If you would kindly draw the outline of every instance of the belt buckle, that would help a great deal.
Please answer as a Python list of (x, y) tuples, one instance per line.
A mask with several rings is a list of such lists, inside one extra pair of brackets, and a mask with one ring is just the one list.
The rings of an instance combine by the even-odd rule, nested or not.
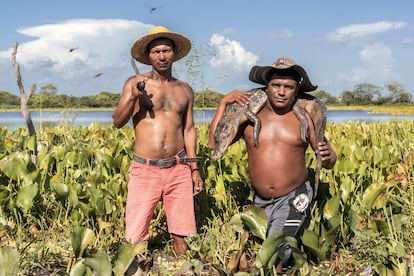
[(161, 168), (169, 168), (177, 164), (177, 163), (176, 159), (160, 159), (162, 160), (158, 160), (158, 167)]

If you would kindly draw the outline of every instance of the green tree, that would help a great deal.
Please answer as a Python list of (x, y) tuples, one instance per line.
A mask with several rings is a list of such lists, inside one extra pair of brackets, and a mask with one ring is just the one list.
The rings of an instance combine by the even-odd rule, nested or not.
[(3, 107), (18, 107), (20, 104), (20, 98), (17, 96), (13, 95), (8, 92), (4, 91), (0, 91), (0, 106)]
[(358, 84), (354, 86), (354, 90), (350, 91), (345, 91), (341, 94), (340, 99), (341, 97), (341, 103), (347, 105), (367, 105), (372, 104), (376, 101), (374, 101), (374, 96), (380, 97), (382, 92), (383, 88), (372, 84), (363, 83), (365, 84)]
[(310, 93), (314, 96), (318, 98), (327, 105), (333, 105), (338, 104), (338, 102), (337, 98), (331, 95), (327, 92), (323, 90), (317, 90), (317, 91)]
[(354, 89), (355, 95), (355, 99), (358, 101), (354, 104), (358, 104), (358, 103), (363, 105), (372, 104), (375, 96), (377, 97), (381, 96), (383, 89), (382, 87), (371, 84), (365, 83), (361, 84), (359, 84), (355, 85)]
[(340, 103), (348, 106), (354, 104), (356, 102), (355, 98), (355, 94), (357, 94), (353, 91), (346, 90), (341, 93), (340, 99)]
[(397, 82), (392, 82), (394, 83), (389, 83), (385, 85), (385, 88), (389, 91), (390, 95), (390, 100), (392, 103), (401, 104), (411, 103), (412, 101), (412, 95), (408, 92), (407, 92), (402, 84)]
[(57, 94), (57, 88), (55, 85), (51, 84), (47, 84), (47, 85), (41, 87), (39, 93), (36, 94), (32, 96), (30, 103), (29, 102), (30, 107), (37, 108), (60, 108), (65, 106)]
[(218, 106), (219, 102), (223, 96), (223, 94), (206, 89), (203, 92), (199, 92), (195, 93), (194, 107), (198, 108), (215, 108)]

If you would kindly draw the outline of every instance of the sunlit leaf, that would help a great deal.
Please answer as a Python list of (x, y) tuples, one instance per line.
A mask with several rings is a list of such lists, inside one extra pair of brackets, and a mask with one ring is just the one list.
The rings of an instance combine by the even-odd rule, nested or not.
[(27, 165), (24, 159), (22, 159), (18, 157), (10, 157), (2, 160), (0, 160), (0, 169), (4, 172), (6, 176), (13, 180), (17, 181), (26, 174), (27, 174)]
[(259, 268), (263, 267), (268, 265), (273, 256), (279, 251), (280, 247), (283, 243), (284, 242), (285, 234), (283, 231), (279, 231), (268, 236), (263, 242), (261, 247), (257, 253), (255, 265)]
[(30, 136), (29, 136), (26, 141), (26, 145), (27, 149), (31, 150), (32, 152), (36, 152), (36, 136), (34, 135)]
[(130, 265), (137, 254), (143, 253), (147, 250), (147, 246), (145, 242), (140, 242), (142, 243), (134, 244), (124, 244), (119, 247), (117, 252), (113, 260), (112, 261), (113, 265), (112, 272), (113, 270), (115, 276), (120, 276), (124, 275)]
[(92, 273), (89, 267), (83, 264), (84, 259), (82, 259), (75, 263), (70, 272), (70, 276), (92, 276)]
[(73, 166), (79, 162), (79, 156), (78, 152), (72, 151), (68, 153), (67, 153), (63, 161), (64, 164), (68, 166)]
[(0, 247), (0, 275), (18, 275), (19, 269), (19, 254), (17, 250), (17, 249), (10, 247)]
[(74, 254), (77, 258), (83, 256), (83, 254), (87, 247), (93, 244), (95, 239), (95, 235), (93, 231), (87, 228), (81, 227), (75, 227), (75, 228), (72, 233), (70, 238), (72, 247)]
[(32, 185), (28, 185), (24, 186), (18, 191), (16, 205), (23, 210), (26, 214), (30, 208), (31, 209), (33, 205), (33, 201), (36, 196), (38, 192), (38, 185), (36, 184), (30, 184)]
[(380, 194), (381, 193), (388, 187), (392, 186), (397, 182), (393, 181), (389, 181), (388, 183), (382, 182), (372, 183), (364, 192), (362, 200), (368, 210), (370, 210), (371, 209), (373, 204)]
[(62, 181), (63, 176), (59, 174), (55, 174), (50, 180), (50, 185), (51, 187), (56, 193), (60, 200), (61, 198), (62, 200), (67, 198), (69, 194), (69, 187), (64, 183)]
[(111, 276), (112, 274), (112, 266), (110, 261), (107, 255), (102, 253), (98, 253), (90, 257), (86, 257), (84, 260), (83, 264), (89, 267), (90, 267), (93, 272), (94, 275), (107, 276)]
[(334, 196), (327, 201), (324, 207), (323, 213), (323, 217), (327, 220), (329, 220), (333, 217), (338, 215), (339, 213), (340, 202), (340, 198), (339, 194), (335, 194)]

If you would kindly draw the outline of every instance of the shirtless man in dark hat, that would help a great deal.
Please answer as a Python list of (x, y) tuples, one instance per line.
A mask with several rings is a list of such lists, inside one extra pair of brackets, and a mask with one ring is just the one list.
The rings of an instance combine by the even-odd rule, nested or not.
[(180, 34), (174, 33), (162, 26), (157, 26), (150, 30), (148, 34), (136, 40), (131, 49), (131, 56), (139, 62), (153, 66), (151, 71), (133, 76), (126, 80), (119, 103), (112, 115), (114, 125), (118, 128), (123, 127), (132, 118), (133, 125), (135, 132), (134, 157), (131, 165), (126, 206), (126, 240), (133, 244), (149, 239), (149, 226), (155, 209), (161, 197), (167, 220), (168, 230), (172, 235), (174, 252), (178, 254), (184, 254), (187, 247), (184, 237), (196, 233), (196, 229), (193, 196), (199, 193), (203, 187), (203, 182), (199, 174), (196, 153), (196, 131), (193, 118), (193, 105), (194, 97), (192, 88), (186, 83), (177, 79), (172, 76), (172, 63), (187, 55), (191, 48), (191, 43), (188, 38)]
[[(276, 60), (272, 66), (256, 66), (251, 69), (249, 79), (254, 82), (265, 85), (268, 98), (267, 102), (257, 115), (261, 121), (261, 129), (259, 137), (259, 148), (254, 147), (253, 134), (253, 125), (249, 122), (241, 126), (240, 133), (246, 142), (250, 179), (255, 192), (254, 203), (264, 209), (268, 220), (267, 236), (279, 231), (283, 231), (289, 236), (299, 238), (301, 227), (309, 214), (313, 195), (313, 190), (308, 179), (308, 169), (306, 165), (305, 155), (308, 144), (301, 141), (300, 122), (292, 110), (292, 108), (299, 93), (314, 91), (317, 87), (312, 84), (305, 70), (288, 57), (283, 57)], [(214, 133), (218, 123), (223, 115), (227, 105), (237, 102), (242, 105), (248, 104), (248, 97), (246, 93), (241, 91), (233, 91), (222, 98), (210, 126), (209, 141), (209, 148), (214, 149)], [(322, 157), (322, 166), (328, 169), (332, 168), (336, 161), (336, 155), (326, 140), (316, 145), (316, 137), (311, 119), (308, 115), (310, 144), (314, 151), (319, 151)], [(287, 247), (279, 250), (279, 258), (278, 271), (281, 271), (283, 263), (287, 263), (291, 256), (291, 250)], [(241, 138), (236, 136), (235, 141)]]

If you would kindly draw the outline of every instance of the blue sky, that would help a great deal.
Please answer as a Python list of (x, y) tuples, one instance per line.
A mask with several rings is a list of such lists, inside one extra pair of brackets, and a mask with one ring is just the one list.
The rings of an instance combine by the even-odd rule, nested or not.
[[(327, 0), (303, 0), (289, 1), (267, 0), (258, 1), (236, 0), (181, 1), (153, 0), (136, 1), (124, 0), (111, 1), (79, 0), (66, 1), (46, 0), (28, 0), (16, 1), (2, 0), (0, 22), (0, 89), (18, 95), (15, 73), (11, 63), (11, 53), (14, 43), (18, 41), (17, 57), (26, 91), (35, 82), (38, 92), (43, 85), (52, 84), (57, 87), (58, 93), (77, 96), (92, 95), (105, 91), (117, 93), (121, 91), (124, 81), (134, 73), (130, 60), (130, 45), (140, 36), (147, 33), (150, 28), (157, 25), (163, 25), (174, 31), (185, 35), (193, 42), (193, 57), (196, 53), (203, 73), (190, 77), (185, 62), (191, 61), (188, 57), (174, 64), (174, 75), (192, 85), (195, 91), (206, 88), (223, 93), (236, 89), (246, 90), (257, 86), (248, 80), (249, 69), (255, 65), (271, 65), (278, 56), (289, 56), (306, 69), (313, 83), (318, 84), (319, 88), (337, 96), (345, 90), (352, 90), (356, 84), (369, 83), (381, 86), (393, 82), (400, 82), (406, 90), (414, 95), (413, 67), (414, 63), (414, 5), (412, 1), (354, 0), (343, 1)], [(137, 64), (141, 72), (149, 70), (148, 66)], [(69, 53), (70, 48), (77, 49)], [(103, 73), (98, 77), (93, 77), (99, 73)]]

